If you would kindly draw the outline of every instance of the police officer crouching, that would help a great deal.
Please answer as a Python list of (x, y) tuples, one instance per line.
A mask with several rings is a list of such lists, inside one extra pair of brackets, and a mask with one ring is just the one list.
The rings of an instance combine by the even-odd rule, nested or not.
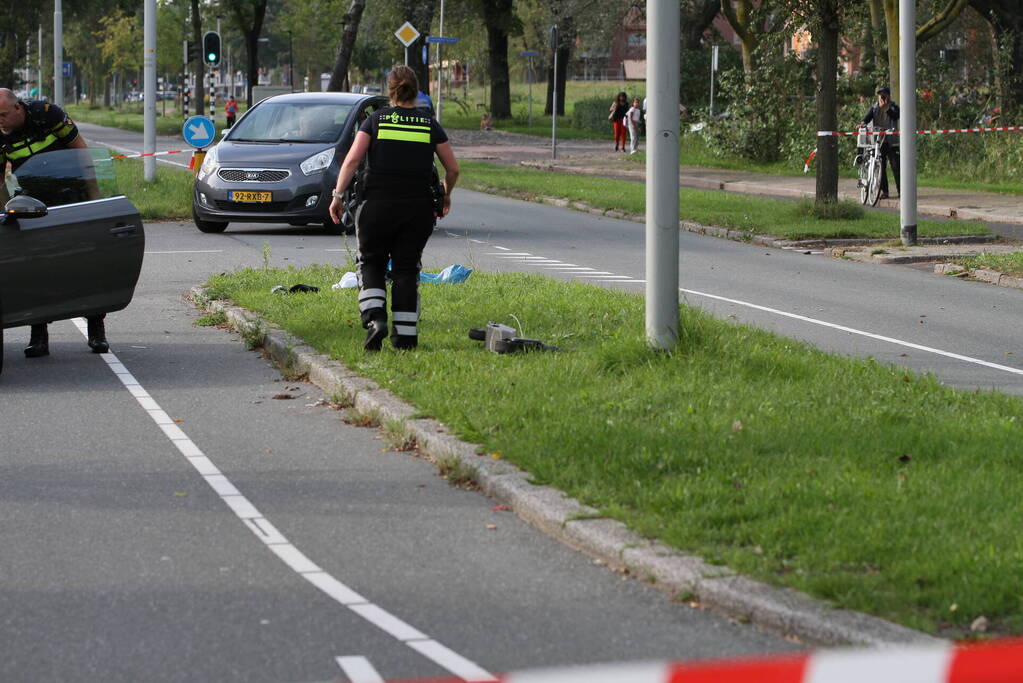
[[(22, 102), (10, 89), (0, 87), (0, 184), (4, 179), (4, 167), (9, 161), (14, 172), (33, 155), (56, 150), (82, 148), (87, 146), (81, 136), (75, 123), (61, 108), (43, 101)], [(86, 317), (88, 345), (94, 353), (108, 353), (109, 347), (105, 334), (105, 313)], [(35, 358), (49, 355), (47, 323), (31, 324), (30, 341), (24, 352), (26, 357)]]
[[(434, 227), (435, 219), (448, 215), (452, 190), (459, 176), (459, 169), (446, 134), (435, 119), (416, 108), (418, 84), (414, 71), (406, 66), (395, 66), (388, 77), (388, 93), (392, 106), (372, 113), (362, 125), (341, 167), (329, 211), (332, 220), (339, 225), (343, 209), (343, 195), (364, 157), (368, 159), (364, 173), (362, 201), (356, 213), (360, 313), (363, 326), (368, 332), (363, 347), (368, 351), (379, 351), (387, 334), (386, 281), (387, 261), (391, 260), (391, 280), (392, 345), (399, 350), (417, 347), (419, 310), (418, 286), (422, 253)], [(435, 152), (445, 169), (442, 208), (434, 210), (432, 186)]]

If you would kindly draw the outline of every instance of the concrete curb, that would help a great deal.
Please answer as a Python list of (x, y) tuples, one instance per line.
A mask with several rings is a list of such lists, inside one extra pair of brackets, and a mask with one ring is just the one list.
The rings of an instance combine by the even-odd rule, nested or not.
[[(787, 240), (767, 235), (762, 235), (751, 232), (701, 224), (695, 222), (682, 220), (678, 227), (689, 232), (780, 249), (835, 248), (869, 245), (890, 244), (896, 238), (875, 238), (853, 239), (842, 238), (828, 239)], [(586, 202), (545, 195), (525, 195), (504, 192), (494, 188), (488, 188), (492, 193), (565, 208), (569, 208), (590, 214), (641, 223), (645, 223), (645, 216), (630, 214), (623, 211), (602, 209)], [(973, 244), (985, 244), (999, 241), (998, 235), (987, 235), (975, 236), (966, 235), (938, 238), (920, 238), (917, 243), (924, 245)], [(915, 260), (935, 260), (922, 256)], [(890, 263), (908, 263), (912, 260), (896, 261)]]
[(634, 576), (672, 594), (698, 601), (700, 605), (761, 628), (817, 646), (851, 645), (881, 647), (911, 644), (939, 644), (943, 640), (866, 614), (830, 608), (800, 592), (772, 587), (739, 575), (726, 567), (715, 566), (629, 531), (623, 523), (599, 516), (599, 512), (550, 487), (530, 484), (527, 475), (509, 463), (484, 456), (478, 446), (459, 440), (439, 420), (415, 418), (417, 410), (341, 364), (264, 321), (249, 311), (208, 298), (202, 287), (192, 289), (192, 302), (206, 310), (224, 313), (230, 325), (249, 340), (260, 343), (271, 358), (295, 372), (304, 373), (336, 402), (352, 406), (360, 413), (373, 416), (388, 429), (415, 440), (420, 451), (435, 462), (455, 460), (474, 473), (474, 479), (482, 491), (552, 537), (595, 558), (598, 563)]
[(998, 271), (982, 268), (968, 270), (956, 264), (943, 263), (935, 265), (934, 270), (936, 274), (964, 277), (966, 276), (999, 286), (1019, 289), (1023, 289), (1023, 278), (1008, 275)]
[[(792, 187), (755, 180), (724, 180), (680, 173), (680, 185), (688, 188), (770, 196), (778, 196), (796, 198), (813, 198), (816, 190)], [(943, 203), (930, 202), (925, 199), (917, 204), (918, 215), (969, 220), (975, 220), (1005, 223), (1020, 223), (1019, 212), (1012, 212), (980, 209), (972, 206), (949, 206), (947, 202)], [(574, 166), (543, 161), (527, 160), (518, 163), (525, 167), (560, 173), (589, 176), (607, 176), (609, 172), (607, 168), (588, 166)], [(614, 172), (616, 176), (643, 181), (645, 177), (645, 170), (616, 168)], [(839, 190), (839, 199), (859, 203), (858, 192)], [(892, 204), (883, 206), (898, 207), (898, 198), (886, 200)]]

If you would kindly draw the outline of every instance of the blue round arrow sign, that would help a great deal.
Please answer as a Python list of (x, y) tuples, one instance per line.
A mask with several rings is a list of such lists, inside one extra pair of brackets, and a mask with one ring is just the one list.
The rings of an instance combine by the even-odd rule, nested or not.
[(187, 119), (184, 124), (182, 130), (182, 134), (185, 142), (190, 145), (196, 148), (203, 148), (208, 146), (214, 141), (216, 132), (214, 123), (209, 118), (200, 115), (196, 115)]

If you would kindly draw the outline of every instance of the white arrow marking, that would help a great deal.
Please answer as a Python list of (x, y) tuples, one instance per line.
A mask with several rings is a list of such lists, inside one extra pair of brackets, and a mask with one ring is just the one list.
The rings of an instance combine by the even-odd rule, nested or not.
[(191, 131), (193, 137), (197, 140), (204, 139), (209, 139), (211, 136), (206, 130), (204, 126), (200, 124), (193, 124), (189, 126), (190, 133)]

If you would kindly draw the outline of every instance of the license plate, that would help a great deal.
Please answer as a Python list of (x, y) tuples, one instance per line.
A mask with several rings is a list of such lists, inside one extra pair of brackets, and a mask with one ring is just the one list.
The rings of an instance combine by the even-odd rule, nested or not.
[(242, 191), (232, 191), (228, 193), (230, 201), (239, 202), (272, 202), (272, 192)]

